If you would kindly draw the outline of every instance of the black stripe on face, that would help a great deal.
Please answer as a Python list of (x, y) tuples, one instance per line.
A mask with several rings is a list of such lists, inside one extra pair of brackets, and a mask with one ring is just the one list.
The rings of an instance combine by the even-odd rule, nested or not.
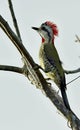
[(41, 29), (46, 32), (47, 32), (49, 38), (49, 42), (51, 38), (49, 31), (44, 27), (41, 28)]

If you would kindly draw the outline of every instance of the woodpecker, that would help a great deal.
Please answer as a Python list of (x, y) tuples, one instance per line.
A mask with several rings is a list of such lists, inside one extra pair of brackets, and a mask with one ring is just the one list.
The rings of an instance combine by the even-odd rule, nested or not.
[(32, 27), (32, 29), (36, 30), (38, 32), (42, 39), (41, 47), (40, 48), (39, 55), (40, 65), (48, 77), (50, 79), (54, 81), (54, 82), (58, 87), (61, 91), (62, 96), (64, 104), (68, 110), (71, 110), (70, 107), (67, 97), (66, 92), (66, 83), (64, 71), (62, 67), (62, 65), (57, 51), (55, 47), (54, 42), (55, 36), (58, 36), (58, 29), (56, 25), (57, 24), (52, 23), (54, 22), (46, 21), (44, 24), (43, 22), (39, 28), (35, 27)]

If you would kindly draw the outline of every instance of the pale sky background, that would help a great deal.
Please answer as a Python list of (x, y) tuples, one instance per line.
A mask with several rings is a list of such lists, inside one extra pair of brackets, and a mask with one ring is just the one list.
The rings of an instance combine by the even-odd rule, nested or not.
[[(23, 41), (25, 46), (32, 56), (36, 62), (37, 63), (39, 63), (38, 56), (39, 49), (41, 40), (40, 36), (34, 31), (31, 28), (31, 26), (40, 26), (44, 21), (48, 20), (52, 21), (57, 24), (59, 31), (59, 37), (56, 37), (55, 41), (55, 45), (57, 49), (61, 59), (63, 63), (63, 68), (72, 70), (80, 67), (80, 43), (75, 43), (75, 34), (80, 35), (80, 0), (13, 0), (13, 3), (16, 15), (20, 29)], [(27, 78), (22, 75), (16, 74), (17, 73), (6, 72), (0, 71), (0, 130), (51, 130), (55, 129), (56, 130), (60, 129), (69, 130), (68, 126), (66, 121), (62, 115), (58, 114), (58, 112), (54, 105), (50, 102), (50, 100), (43, 95), (41, 91), (35, 88), (35, 86), (31, 85)], [(11, 42), (6, 36), (0, 28), (0, 64), (6, 64), (11, 65), (22, 66), (21, 56), (20, 55), (17, 50)], [(79, 79), (72, 83), (73, 84), (68, 85), (67, 93), (71, 108), (77, 115), (80, 119), (80, 79)], [(14, 28), (9, 10), (7, 0), (0, 0), (0, 13), (6, 20), (12, 28), (14, 31)], [(66, 76), (67, 82), (79, 75), (80, 75), (80, 73), (78, 73), (78, 74)]]

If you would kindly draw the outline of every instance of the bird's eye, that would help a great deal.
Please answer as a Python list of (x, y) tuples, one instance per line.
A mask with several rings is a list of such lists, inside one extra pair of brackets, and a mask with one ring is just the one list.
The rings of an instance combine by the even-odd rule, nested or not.
[(45, 27), (40, 28), (43, 30), (46, 30)]

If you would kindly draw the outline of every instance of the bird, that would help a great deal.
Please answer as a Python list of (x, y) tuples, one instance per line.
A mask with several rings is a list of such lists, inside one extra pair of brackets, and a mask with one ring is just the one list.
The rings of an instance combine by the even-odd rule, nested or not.
[(69, 110), (71, 110), (68, 100), (66, 92), (66, 80), (64, 70), (62, 66), (62, 64), (58, 53), (54, 43), (56, 35), (57, 37), (59, 32), (58, 29), (58, 28), (56, 24), (50, 21), (45, 21), (47, 22), (42, 23), (40, 27), (32, 27), (32, 29), (36, 30), (39, 34), (40, 35), (42, 40), (39, 52), (39, 56), (40, 66), (45, 73), (49, 79), (50, 79), (57, 85), (61, 92), (62, 97), (65, 107)]

